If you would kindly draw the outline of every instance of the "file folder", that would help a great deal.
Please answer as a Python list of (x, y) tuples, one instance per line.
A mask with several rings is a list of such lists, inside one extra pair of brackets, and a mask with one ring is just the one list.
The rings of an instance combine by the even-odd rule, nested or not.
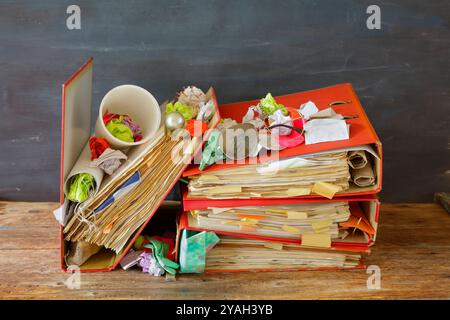
[[(375, 194), (381, 190), (382, 178), (382, 145), (350, 83), (344, 83), (325, 88), (275, 97), (276, 101), (288, 107), (299, 108), (301, 104), (311, 100), (317, 105), (320, 111), (332, 105), (336, 112), (351, 119), (346, 120), (350, 127), (350, 139), (344, 140), (305, 145), (305, 144), (285, 149), (278, 152), (273, 151), (265, 155), (261, 155), (256, 158), (248, 158), (244, 161), (235, 161), (215, 164), (202, 170), (196, 165), (190, 166), (182, 175), (190, 180), (190, 187), (193, 191), (188, 193), (188, 198), (207, 199), (217, 198), (215, 193), (220, 194), (220, 190), (218, 186), (216, 193), (212, 185), (222, 186), (219, 181), (225, 176), (230, 175), (234, 172), (249, 170), (263, 170), (264, 166), (279, 161), (296, 158), (307, 159), (319, 155), (343, 152), (352, 152), (360, 150), (364, 150), (373, 157), (374, 185), (360, 187), (351, 182), (347, 188), (337, 192), (335, 197)], [(240, 123), (249, 107), (257, 104), (259, 100), (246, 101), (218, 106), (223, 119), (230, 118)], [(238, 196), (235, 189), (223, 198), (276, 198), (280, 197), (315, 198), (323, 198), (323, 196), (314, 193), (304, 194), (300, 192), (286, 195), (279, 195), (273, 196), (261, 193), (261, 189), (253, 195), (249, 191), (242, 196)], [(203, 195), (195, 192), (195, 184), (200, 185), (199, 181), (203, 177), (208, 178), (213, 177), (209, 183), (203, 182), (203, 185), (209, 186), (205, 190), (212, 190), (213, 195)], [(231, 185), (239, 187), (239, 182)], [(333, 105), (338, 102), (343, 104)], [(242, 191), (246, 188), (244, 184)]]
[[(91, 58), (62, 85), (61, 155), (60, 188), (60, 210), (68, 210), (65, 205), (64, 184), (68, 174), (74, 165), (91, 135), (92, 94), (93, 86), (92, 80), (93, 74), (93, 59)], [(114, 269), (120, 262), (157, 210), (163, 203), (166, 196), (177, 182), (184, 170), (201, 149), (211, 131), (220, 121), (217, 99), (214, 88), (210, 88), (206, 96), (213, 100), (216, 111), (215, 115), (209, 123), (209, 129), (202, 137), (192, 139), (192, 152), (181, 152), (183, 157), (189, 156), (189, 159), (170, 171), (174, 178), (163, 182), (163, 189), (155, 187), (148, 191), (157, 198), (151, 200), (156, 202), (148, 208), (140, 219), (140, 226), (130, 234), (129, 239), (119, 252), (103, 248), (80, 267), (81, 272), (109, 271)], [(167, 142), (171, 140), (165, 133), (165, 129), (162, 124), (154, 141), (139, 146), (129, 152), (128, 161), (119, 168), (118, 172), (105, 179), (97, 195), (102, 197), (102, 201), (98, 203), (89, 198), (89, 203), (93, 210), (102, 205), (103, 201), (109, 202), (114, 194), (122, 185), (126, 185), (135, 175), (141, 165), (148, 166), (152, 161), (152, 152), (161, 142), (165, 134)], [(68, 271), (64, 258), (68, 249), (68, 243), (65, 239), (64, 228), (60, 227), (60, 258), (62, 270)], [(159, 161), (153, 169), (158, 171)], [(165, 103), (161, 105), (161, 109), (165, 108)], [(144, 193), (139, 193), (140, 197), (144, 197)], [(126, 197), (133, 194), (129, 192)], [(166, 160), (166, 165), (171, 165)]]
[[(380, 203), (375, 195), (369, 195), (356, 197), (338, 198), (330, 200), (316, 199), (298, 199), (294, 198), (280, 199), (243, 199), (211, 200), (207, 201), (199, 200), (193, 200), (186, 197), (186, 193), (184, 193), (183, 202), (183, 208), (184, 212), (181, 217), (181, 223), (185, 229), (197, 231), (212, 231), (218, 234), (249, 239), (255, 239), (271, 241), (277, 241), (300, 244), (302, 243), (302, 232), (295, 233), (290, 236), (286, 236), (286, 233), (282, 234), (268, 235), (263, 232), (257, 232), (253, 229), (246, 229), (244, 220), (244, 228), (240, 228), (239, 221), (241, 219), (257, 220), (258, 224), (262, 225), (267, 218), (251, 212), (258, 207), (263, 211), (266, 209), (269, 211), (274, 208), (279, 208), (286, 212), (279, 215), (289, 215), (288, 210), (293, 211), (292, 206), (300, 206), (299, 211), (306, 211), (301, 206), (320, 206), (325, 204), (342, 203), (348, 203), (350, 214), (347, 220), (338, 223), (340, 228), (350, 230), (349, 234), (343, 240), (336, 238), (331, 240), (331, 247), (349, 248), (353, 247), (366, 248), (371, 246), (375, 243), (378, 224), (379, 211)], [(202, 226), (191, 212), (214, 208), (217, 209), (233, 209), (234, 213), (237, 217), (235, 220), (234, 229), (226, 228), (226, 222), (222, 225), (219, 223), (212, 227)], [(285, 224), (291, 228), (290, 219), (284, 219), (281, 225)], [(316, 221), (323, 221), (329, 219), (326, 217), (321, 217)], [(245, 208), (252, 208), (250, 212)], [(245, 217), (241, 212), (246, 212)], [(277, 229), (282, 229), (279, 224)], [(308, 233), (314, 233), (313, 230)], [(214, 216), (214, 212), (210, 215)], [(222, 210), (215, 210), (219, 212)]]
[(297, 243), (256, 238), (244, 238), (239, 235), (219, 235), (220, 242), (205, 253), (183, 251), (182, 241), (188, 237), (192, 237), (205, 230), (195, 230), (187, 225), (187, 220), (182, 217), (179, 224), (175, 252), (180, 263), (184, 259), (183, 255), (190, 254), (192, 259), (204, 260), (204, 270), (199, 271), (208, 273), (239, 272), (294, 271), (323, 270), (338, 270), (365, 269), (365, 257), (370, 255), (370, 248), (362, 246), (348, 246), (337, 243), (330, 248), (319, 248), (305, 247)]

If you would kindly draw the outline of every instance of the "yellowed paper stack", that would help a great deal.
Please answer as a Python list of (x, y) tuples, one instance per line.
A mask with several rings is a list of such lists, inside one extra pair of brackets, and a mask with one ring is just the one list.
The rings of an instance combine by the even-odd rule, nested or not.
[(238, 238), (222, 236), (219, 244), (208, 253), (206, 259), (206, 271), (238, 271), (269, 270), (273, 271), (280, 270), (295, 270), (313, 268), (356, 268), (360, 263), (361, 253), (317, 248), (316, 249), (306, 248), (293, 244), (278, 244), (274, 246), (275, 243), (267, 241)]
[[(120, 254), (129, 243), (137, 232), (156, 210), (167, 194), (178, 179), (184, 169), (190, 162), (194, 153), (202, 142), (202, 137), (186, 137), (187, 130), (172, 133), (162, 124), (155, 139), (151, 142), (135, 148), (129, 152), (127, 162), (116, 172), (111, 176), (104, 179), (101, 187), (95, 195), (77, 207), (74, 214), (65, 226), (63, 232), (65, 241), (82, 241), (104, 247)], [(134, 175), (138, 175), (138, 182), (131, 191), (118, 193), (118, 188)], [(208, 123), (210, 129), (218, 124), (219, 116), (215, 113)], [(97, 209), (109, 201), (113, 196), (115, 200), (100, 210)], [(212, 88), (206, 95), (208, 100), (212, 98)], [(164, 104), (161, 108), (164, 114)]]
[(220, 170), (205, 174), (201, 174), (190, 177), (189, 188), (189, 197), (196, 198), (222, 199), (233, 198), (283, 198), (297, 196), (309, 195), (314, 185), (317, 181), (327, 182), (336, 186), (341, 190), (348, 190), (350, 176), (346, 152), (316, 155), (309, 157), (297, 157), (260, 165), (247, 165), (229, 169)]
[[(65, 239), (72, 241), (85, 241), (103, 246), (118, 253), (125, 247), (130, 238), (149, 217), (163, 199), (169, 188), (174, 182), (191, 155), (187, 153), (176, 162), (171, 161), (171, 153), (174, 149), (183, 147), (183, 141), (171, 141), (170, 137), (166, 135), (138, 167), (141, 181), (129, 194), (120, 198), (107, 208), (97, 214), (94, 209), (111, 194), (106, 192), (92, 201), (90, 207), (85, 207), (75, 214), (64, 229)], [(191, 143), (195, 143), (194, 139)]]
[(348, 220), (350, 216), (350, 211), (348, 202), (328, 202), (324, 203), (316, 203), (310, 204), (306, 203), (266, 206), (251, 206), (228, 208), (210, 208), (203, 210), (193, 210), (189, 212), (189, 225), (211, 230), (220, 231), (237, 232), (245, 234), (256, 235), (289, 239), (300, 239), (301, 236), (307, 234), (325, 234), (331, 239), (335, 239), (339, 237), (339, 229), (338, 224)]
[[(261, 164), (248, 164), (198, 173), (188, 176), (189, 181), (187, 197), (194, 199), (198, 198), (217, 199), (281, 198), (286, 198), (303, 196), (319, 195), (329, 199), (333, 198), (335, 194), (339, 194), (366, 191), (373, 187), (375, 183), (380, 164), (379, 157), (371, 146), (362, 146), (293, 157), (284, 159), (276, 160)], [(363, 155), (366, 165), (361, 169), (354, 169), (352, 164), (360, 160), (357, 155)], [(367, 168), (372, 168), (369, 159), (375, 164), (368, 174)]]

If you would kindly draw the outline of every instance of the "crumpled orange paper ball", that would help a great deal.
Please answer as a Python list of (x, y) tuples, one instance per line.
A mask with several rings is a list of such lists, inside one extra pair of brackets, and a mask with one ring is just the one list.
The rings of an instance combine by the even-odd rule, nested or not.
[(89, 140), (89, 145), (91, 152), (91, 160), (97, 159), (108, 147), (109, 149), (109, 144), (105, 138), (101, 138), (93, 136)]
[(189, 133), (192, 137), (197, 137), (203, 135), (203, 133), (207, 131), (208, 127), (207, 123), (200, 120), (191, 119), (186, 123), (186, 127), (185, 128)]

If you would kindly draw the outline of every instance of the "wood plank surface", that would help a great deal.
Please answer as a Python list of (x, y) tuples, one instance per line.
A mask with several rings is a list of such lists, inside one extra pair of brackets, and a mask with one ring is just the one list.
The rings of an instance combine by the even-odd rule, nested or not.
[(162, 278), (154, 277), (137, 270), (82, 274), (80, 289), (69, 289), (64, 282), (72, 275), (59, 272), (59, 254), (58, 225), (51, 212), (58, 205), (54, 203), (36, 203), (0, 202), (0, 299), (274, 299), (376, 299), (427, 298), (450, 299), (450, 216), (437, 204), (382, 204), (378, 239), (366, 264), (379, 266), (381, 273), (381, 289), (368, 289), (366, 283), (369, 276), (365, 270), (347, 271), (323, 271), (182, 275), (174, 282), (167, 282)]

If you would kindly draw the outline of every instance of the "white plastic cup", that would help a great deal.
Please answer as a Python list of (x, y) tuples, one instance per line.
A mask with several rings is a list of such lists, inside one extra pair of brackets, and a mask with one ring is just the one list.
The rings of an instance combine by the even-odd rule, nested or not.
[[(161, 113), (159, 105), (157, 101), (150, 92), (136, 85), (120, 85), (110, 90), (104, 97), (101, 102), (99, 109), (99, 115), (96, 123), (95, 132), (95, 136), (105, 138), (113, 149), (124, 149), (148, 142), (155, 135), (161, 124)], [(142, 140), (135, 142), (129, 142), (123, 141), (113, 136), (107, 129), (103, 121), (103, 117), (106, 112), (130, 116), (133, 121), (140, 126), (142, 133)]]

